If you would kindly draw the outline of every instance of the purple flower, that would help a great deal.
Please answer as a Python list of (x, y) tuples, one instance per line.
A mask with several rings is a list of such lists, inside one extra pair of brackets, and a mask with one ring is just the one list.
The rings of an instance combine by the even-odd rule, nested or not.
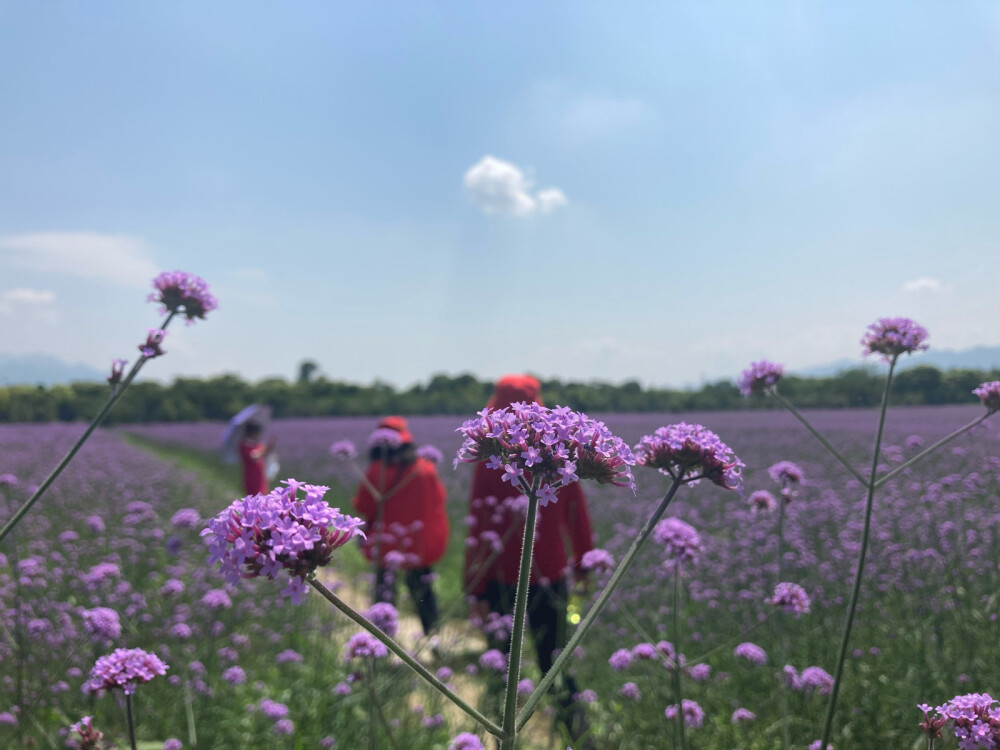
[(244, 684), (246, 682), (247, 678), (245, 671), (239, 666), (232, 666), (224, 671), (222, 677), (228, 683), (234, 685)]
[(767, 663), (767, 653), (759, 646), (750, 642), (745, 642), (736, 646), (734, 650), (734, 655), (745, 659), (756, 665), (762, 665)]
[(0, 474), (0, 486), (16, 486), (19, 481), (17, 477), (13, 474), (9, 473)]
[(628, 700), (638, 701), (641, 697), (641, 693), (639, 688), (635, 682), (626, 682), (621, 687), (617, 693)]
[(1000, 708), (995, 705), (997, 701), (988, 694), (971, 693), (955, 697), (934, 709), (937, 715), (933, 718), (929, 716), (931, 708), (925, 705), (917, 706), (925, 713), (925, 721), (920, 724), (921, 729), (932, 736), (940, 736), (940, 730), (947, 722), (951, 722), (955, 737), (959, 739), (958, 745), (961, 750), (984, 749), (995, 750), (1000, 742)]
[(200, 513), (196, 510), (191, 508), (182, 508), (173, 515), (170, 522), (173, 527), (181, 529), (189, 529), (197, 527), (201, 521)]
[(201, 600), (203, 605), (211, 609), (228, 609), (232, 607), (232, 601), (227, 592), (222, 589), (211, 589), (204, 594)]
[(762, 394), (777, 384), (784, 374), (784, 369), (783, 365), (763, 360), (753, 363), (745, 370), (741, 374), (737, 381), (737, 386), (741, 394), (746, 397)]
[(612, 654), (608, 661), (609, 665), (616, 671), (620, 671), (628, 668), (631, 664), (633, 659), (631, 651), (628, 649), (619, 649)]
[(148, 333), (146, 342), (138, 347), (143, 356), (148, 359), (157, 357), (167, 353), (160, 347), (167, 333), (164, 329), (147, 328)]
[(977, 396), (990, 413), (1000, 410), (1000, 381), (993, 381), (989, 382), (985, 382), (971, 392)]
[(436, 446), (429, 444), (425, 444), (416, 449), (416, 456), (435, 464), (439, 464), (443, 459), (443, 453)]
[(870, 325), (861, 341), (865, 355), (880, 353), (885, 362), (894, 362), (899, 356), (925, 350), (929, 348), (925, 342), (928, 337), (927, 330), (909, 318), (881, 318)]
[(763, 512), (772, 512), (777, 509), (777, 500), (771, 493), (765, 490), (759, 490), (752, 493), (748, 499), (748, 503), (754, 513)]
[(485, 750), (484, 746), (476, 735), (466, 732), (458, 735), (452, 740), (448, 747), (448, 750)]
[(597, 570), (598, 571), (607, 571), (615, 567), (615, 561), (612, 555), (604, 549), (597, 548), (588, 551), (584, 553), (581, 559), (581, 568), (585, 571)]
[(387, 449), (399, 448), (402, 444), (402, 437), (398, 431), (387, 427), (382, 427), (374, 430), (370, 435), (368, 439), (368, 445), (369, 449), (377, 447)]
[(398, 631), (398, 613), (396, 609), (393, 605), (386, 602), (377, 602), (370, 607), (363, 615), (382, 631), (391, 637), (395, 637)]
[(692, 666), (687, 669), (687, 673), (691, 679), (697, 682), (703, 682), (709, 678), (711, 671), (710, 665), (704, 663), (700, 663)]
[(103, 733), (95, 729), (93, 725), (91, 716), (85, 716), (77, 722), (70, 726), (70, 732), (76, 733), (77, 736), (68, 738), (68, 743), (77, 750), (98, 750), (101, 746), (101, 741), (103, 738)]
[(122, 380), (124, 373), (124, 368), (127, 364), (127, 360), (119, 358), (112, 359), (111, 372), (106, 381), (112, 386), (117, 386)]
[[(808, 750), (821, 750), (822, 746), (822, 739), (817, 739), (810, 744)], [(834, 746), (828, 743), (826, 750), (834, 750)]]
[(535, 686), (531, 679), (526, 678), (519, 681), (517, 685), (517, 693), (524, 695), (530, 695), (533, 691)]
[(283, 719), (289, 715), (289, 708), (284, 704), (276, 702), (268, 698), (264, 698), (258, 703), (258, 708), (264, 716), (272, 720), (276, 720)]
[(166, 674), (168, 666), (154, 654), (138, 649), (123, 649), (119, 648), (110, 654), (100, 657), (91, 669), (90, 678), (83, 686), (83, 692), (101, 694), (106, 691), (120, 687), (126, 695), (133, 695), (138, 685), (150, 681), (154, 676)]
[(676, 479), (680, 479), (686, 483), (693, 483), (705, 478), (721, 487), (742, 492), (742, 482), (741, 469), (745, 466), (727, 445), (714, 433), (701, 425), (682, 423), (659, 428), (651, 435), (644, 436), (635, 448), (637, 465), (653, 468)]
[(356, 658), (379, 658), (386, 657), (388, 653), (387, 647), (379, 640), (367, 632), (361, 632), (352, 636), (349, 640), (345, 648), (345, 661), (349, 661)]
[(780, 582), (775, 587), (773, 596), (765, 601), (769, 604), (783, 607), (787, 612), (791, 612), (798, 616), (802, 614), (808, 614), (810, 610), (810, 599), (802, 587), (794, 583), (786, 582)]
[(85, 628), (94, 638), (98, 642), (117, 640), (121, 635), (122, 629), (118, 613), (114, 610), (103, 607), (97, 607), (92, 609), (81, 612)]
[(815, 691), (823, 695), (829, 694), (832, 690), (834, 683), (833, 677), (820, 667), (814, 666), (810, 666), (803, 670), (799, 676), (801, 684), (801, 688), (806, 691)]
[(330, 454), (336, 458), (345, 459), (353, 459), (357, 457), (357, 450), (353, 441), (346, 439), (342, 439), (334, 442), (330, 447)]
[(149, 295), (148, 300), (160, 303), (164, 312), (183, 312), (189, 323), (197, 319), (204, 319), (206, 314), (218, 308), (218, 301), (209, 291), (209, 286), (204, 280), (194, 275), (179, 271), (162, 273), (153, 280), (154, 292)]
[(747, 709), (740, 707), (734, 711), (731, 718), (731, 722), (734, 724), (744, 721), (752, 721), (756, 719), (756, 715)]
[(287, 649), (278, 653), (275, 658), (276, 663), (280, 664), (285, 663), (300, 663), (304, 661), (302, 655), (292, 649)]
[(506, 656), (497, 649), (490, 649), (483, 653), (479, 659), (479, 664), (484, 668), (499, 672), (506, 671), (508, 660)]
[[(18, 726), (18, 719), (12, 712), (5, 711), (0, 713), (0, 726)], [(85, 717), (88, 722), (91, 717)]]
[[(284, 569), (288, 576), (288, 584), (282, 593), (298, 604), (307, 590), (305, 583), (317, 568), (328, 563), (334, 550), (360, 534), (361, 519), (344, 515), (321, 499), (328, 488), (300, 483), (293, 479), (285, 480), (287, 486), (277, 488), (267, 495), (249, 496), (234, 502), (224, 511), (210, 521), (207, 528), (201, 532), (210, 548), (210, 562), (218, 562), (226, 580), (235, 585), (243, 578), (263, 576), (273, 579)], [(296, 497), (301, 489), (305, 495), (304, 499)]]
[(273, 729), (274, 733), (278, 735), (290, 735), (294, 733), (294, 723), (290, 720), (285, 718), (279, 720), (274, 724)]
[(801, 484), (804, 478), (804, 472), (798, 465), (789, 461), (781, 461), (769, 467), (768, 473), (772, 480), (782, 485)]
[[(692, 700), (684, 699), (682, 705), (683, 718), (685, 726), (693, 728), (701, 728), (705, 717), (705, 713), (698, 703)], [(677, 704), (670, 704), (665, 710), (665, 715), (667, 719), (676, 719), (678, 713)]]
[(514, 486), (521, 485), (526, 468), (539, 484), (541, 506), (554, 499), (553, 490), (581, 479), (590, 479), (635, 489), (630, 467), (636, 463), (632, 453), (622, 440), (611, 433), (604, 424), (565, 407), (546, 408), (536, 404), (515, 403), (510, 406), (491, 411), (486, 408), (474, 418), (466, 421), (458, 430), (465, 438), (455, 460), (455, 467), (460, 462), (476, 462), (490, 460), (493, 464), (502, 463), (506, 472), (504, 479)]
[(666, 557), (671, 561), (682, 562), (695, 562), (698, 555), (703, 549), (699, 535), (693, 527), (677, 518), (671, 517), (660, 521), (654, 526), (653, 534), (654, 540), (663, 546)]
[(173, 738), (165, 740), (162, 746), (162, 750), (182, 750), (183, 744), (179, 739)]

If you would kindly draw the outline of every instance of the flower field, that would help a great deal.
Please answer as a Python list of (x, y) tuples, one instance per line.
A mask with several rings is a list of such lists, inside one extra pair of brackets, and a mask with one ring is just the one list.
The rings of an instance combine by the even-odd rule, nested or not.
[[(477, 729), (391, 659), (351, 658), (347, 642), (361, 630), (312, 593), (298, 608), (283, 598), (277, 581), (249, 580), (229, 585), (208, 559), (199, 534), (206, 521), (234, 500), (232, 471), (212, 462), (221, 424), (196, 423), (128, 427), (145, 444), (202, 455), (204, 468), (192, 474), (126, 439), (120, 430), (100, 430), (2, 549), (0, 583), (4, 615), (0, 685), (0, 747), (61, 746), (66, 728), (85, 714), (109, 738), (124, 742), (121, 701), (81, 692), (96, 658), (116, 648), (145, 648), (169, 665), (165, 675), (136, 690), (136, 722), (146, 747), (258, 747), (294, 748), (367, 746), (373, 722), (378, 722), (378, 747), (445, 748), (458, 733)], [(666, 515), (689, 524), (700, 544), (680, 568), (678, 619), (673, 612), (675, 572), (665, 536), (650, 542), (575, 655), (573, 666), (595, 748), (670, 747), (675, 720), (674, 666), (682, 665), (687, 746), (705, 750), (780, 747), (781, 686), (785, 684), (792, 747), (807, 748), (819, 738), (864, 519), (864, 488), (784, 411), (676, 415), (596, 415), (631, 445), (663, 424), (702, 422), (720, 435), (745, 463), (743, 498), (705, 482), (681, 488)], [(1000, 423), (989, 420), (886, 484), (876, 497), (868, 562), (832, 742), (837, 750), (921, 746), (919, 703), (939, 705), (957, 694), (994, 691), (1000, 647), (998, 580), (1000, 573)], [(376, 419), (280, 420), (273, 425), (284, 475), (331, 487), (325, 499), (347, 512), (357, 476), (327, 450), (336, 439), (364, 442)], [(437, 568), (442, 609), (457, 625), (467, 617), (459, 585), (471, 467), (449, 465), (462, 440), (451, 417), (411, 418), (415, 442), (440, 447), (452, 529), (451, 550)], [(593, 483), (585, 486), (598, 545), (618, 560), (671, 482), (665, 475), (636, 470), (637, 491)], [(3, 516), (51, 467), (79, 433), (79, 426), (0, 426)], [(983, 411), (972, 407), (890, 409), (881, 458), (885, 472)], [(779, 461), (792, 461), (803, 471), (784, 512), (782, 579), (800, 585), (811, 602), (807, 613), (780, 616), (788, 651), (780, 661), (779, 607), (769, 603), (778, 580), (776, 513), (748, 501), (760, 489), (779, 497), (783, 487), (767, 471)], [(441, 654), (428, 664), (463, 695), (494, 695), (474, 639), (453, 640), (445, 628)], [(864, 472), (877, 416), (871, 412), (833, 411), (808, 415), (847, 459)], [(367, 584), (356, 577), (359, 555), (347, 555), (329, 574), (363, 593)], [(537, 746), (565, 747), (565, 742), (542, 721), (527, 740)], [(533, 659), (526, 657), (522, 677), (538, 681)], [(602, 573), (593, 571), (589, 590), (599, 591)], [(573, 599), (570, 610), (587, 608), (585, 599)]]

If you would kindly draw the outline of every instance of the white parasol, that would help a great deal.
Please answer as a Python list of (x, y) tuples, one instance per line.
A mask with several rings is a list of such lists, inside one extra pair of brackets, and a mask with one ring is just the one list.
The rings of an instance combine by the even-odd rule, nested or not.
[(265, 405), (253, 404), (242, 410), (229, 421), (222, 435), (220, 442), (220, 455), (223, 462), (227, 464), (235, 464), (239, 461), (238, 447), (243, 434), (243, 426), (248, 422), (252, 421), (261, 425), (262, 429), (266, 429), (271, 419), (271, 408)]

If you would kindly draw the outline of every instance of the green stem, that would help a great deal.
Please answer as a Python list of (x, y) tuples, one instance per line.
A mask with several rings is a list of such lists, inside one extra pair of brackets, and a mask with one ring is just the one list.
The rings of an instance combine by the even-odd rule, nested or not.
[(796, 408), (791, 402), (786, 399), (775, 389), (771, 389), (769, 392), (772, 397), (795, 417), (813, 436), (817, 438), (832, 455), (860, 482), (866, 486), (866, 481), (859, 471), (852, 466), (832, 445), (825, 437), (814, 428)]
[(127, 727), (130, 744), (132, 750), (137, 750), (137, 743), (136, 738), (134, 717), (133, 712), (132, 699), (131, 695), (126, 694), (125, 698), (126, 706)]
[[(40, 499), (63, 470), (71, 461), (93, 432), (103, 421), (112, 408), (122, 396), (143, 365), (149, 358), (142, 355), (137, 361), (121, 384), (113, 390), (107, 401), (71, 449), (33, 494), (14, 514), (0, 530), (0, 544), (29, 511), (36, 502)], [(171, 311), (160, 329), (165, 330), (176, 313)]]
[(186, 717), (188, 728), (188, 735), (189, 745), (193, 748), (197, 746), (197, 739), (195, 718), (193, 709), (191, 692), (189, 687), (185, 686), (184, 700)]
[(674, 575), (673, 608), (672, 616), (673, 620), (673, 632), (675, 657), (674, 662), (673, 676), (674, 690), (677, 708), (677, 730), (680, 750), (686, 750), (686, 740), (684, 715), (683, 710), (682, 683), (682, 671), (680, 641), (680, 611), (681, 603), (680, 588), (681, 573), (680, 558), (675, 561)]
[(409, 667), (492, 734), (501, 738), (504, 733), (500, 727), (457, 695), (422, 665), (406, 652), (402, 646), (379, 629), (371, 622), (356, 612), (314, 577), (309, 580), (310, 585), (335, 607), (379, 640)]
[[(784, 492), (790, 489), (785, 485), (779, 501), (778, 526), (778, 584), (784, 580), (784, 525), (786, 498)], [(783, 750), (790, 750), (790, 735), (788, 709), (788, 688), (787, 681), (782, 678), (780, 698), (781, 723), (782, 727), (782, 744)], [(779, 608), (778, 615), (779, 657), (779, 666), (783, 667), (787, 660), (787, 636), (783, 608)]]
[(524, 629), (527, 609), (527, 605), (538, 503), (537, 492), (539, 479), (535, 478), (532, 482), (528, 496), (528, 504), (515, 599), (507, 677), (502, 724), (504, 735), (500, 744), (501, 750), (513, 750), (517, 744), (517, 728), (516, 723), (518, 694), (517, 685), (519, 678)]
[(983, 422), (995, 412), (987, 412), (987, 413), (949, 434), (918, 454), (892, 470), (875, 481), (874, 485), (876, 489), (882, 486), (907, 468), (914, 464), (952, 440), (958, 437)]
[(632, 564), (645, 542), (684, 480), (682, 475), (674, 478), (673, 483), (654, 512), (646, 522), (612, 575), (596, 602), (592, 605), (549, 671), (544, 675), (518, 714), (516, 728), (521, 729), (529, 719), (538, 703), (557, 677), (566, 667), (576, 647), (587, 633)]
[(844, 627), (834, 678), (834, 682), (826, 715), (823, 733), (820, 743), (820, 748), (826, 748), (831, 737), (833, 722), (849, 641), (860, 593), (869, 538), (875, 489), (875, 477), (880, 458), (881, 446), (888, 404), (888, 400), (896, 358), (892, 358), (890, 364), (883, 392), (870, 472), (870, 477), (866, 483), (867, 491), (865, 517), (855, 579)]

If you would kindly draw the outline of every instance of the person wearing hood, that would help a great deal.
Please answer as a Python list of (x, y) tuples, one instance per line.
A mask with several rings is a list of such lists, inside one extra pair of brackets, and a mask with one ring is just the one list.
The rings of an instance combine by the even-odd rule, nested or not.
[(438, 625), (438, 606), (432, 584), (434, 577), (432, 566), (443, 556), (449, 536), (449, 524), (444, 505), (446, 492), (433, 463), (416, 455), (413, 438), (403, 417), (391, 416), (381, 420), (369, 440), (369, 466), (353, 500), (353, 506), (366, 521), (366, 539), (362, 545), (362, 553), (376, 567), (375, 600), (396, 604), (396, 572), (405, 571), (404, 580), (418, 611), (424, 633), (431, 634)]
[[(485, 630), (490, 647), (509, 652), (509, 634), (503, 626), (504, 617), (513, 613), (524, 531), (526, 500), (520, 492), (502, 479), (502, 471), (488, 468), (484, 461), (475, 465), (471, 490), (464, 576), (464, 589), (470, 600), (471, 619)], [(557, 500), (539, 508), (531, 573), (529, 582), (527, 616), (540, 668), (544, 675), (552, 666), (555, 652), (565, 646), (567, 638), (568, 575), (573, 571), (578, 582), (587, 579), (580, 565), (583, 555), (593, 548), (592, 528), (586, 501), (578, 481), (557, 489)], [(487, 407), (493, 411), (518, 402), (541, 404), (539, 380), (529, 375), (506, 375), (498, 381)], [(579, 706), (573, 703), (573, 694), (578, 692), (574, 678), (565, 672), (557, 695), (561, 708), (560, 717), (575, 739), (585, 732), (586, 723)]]

